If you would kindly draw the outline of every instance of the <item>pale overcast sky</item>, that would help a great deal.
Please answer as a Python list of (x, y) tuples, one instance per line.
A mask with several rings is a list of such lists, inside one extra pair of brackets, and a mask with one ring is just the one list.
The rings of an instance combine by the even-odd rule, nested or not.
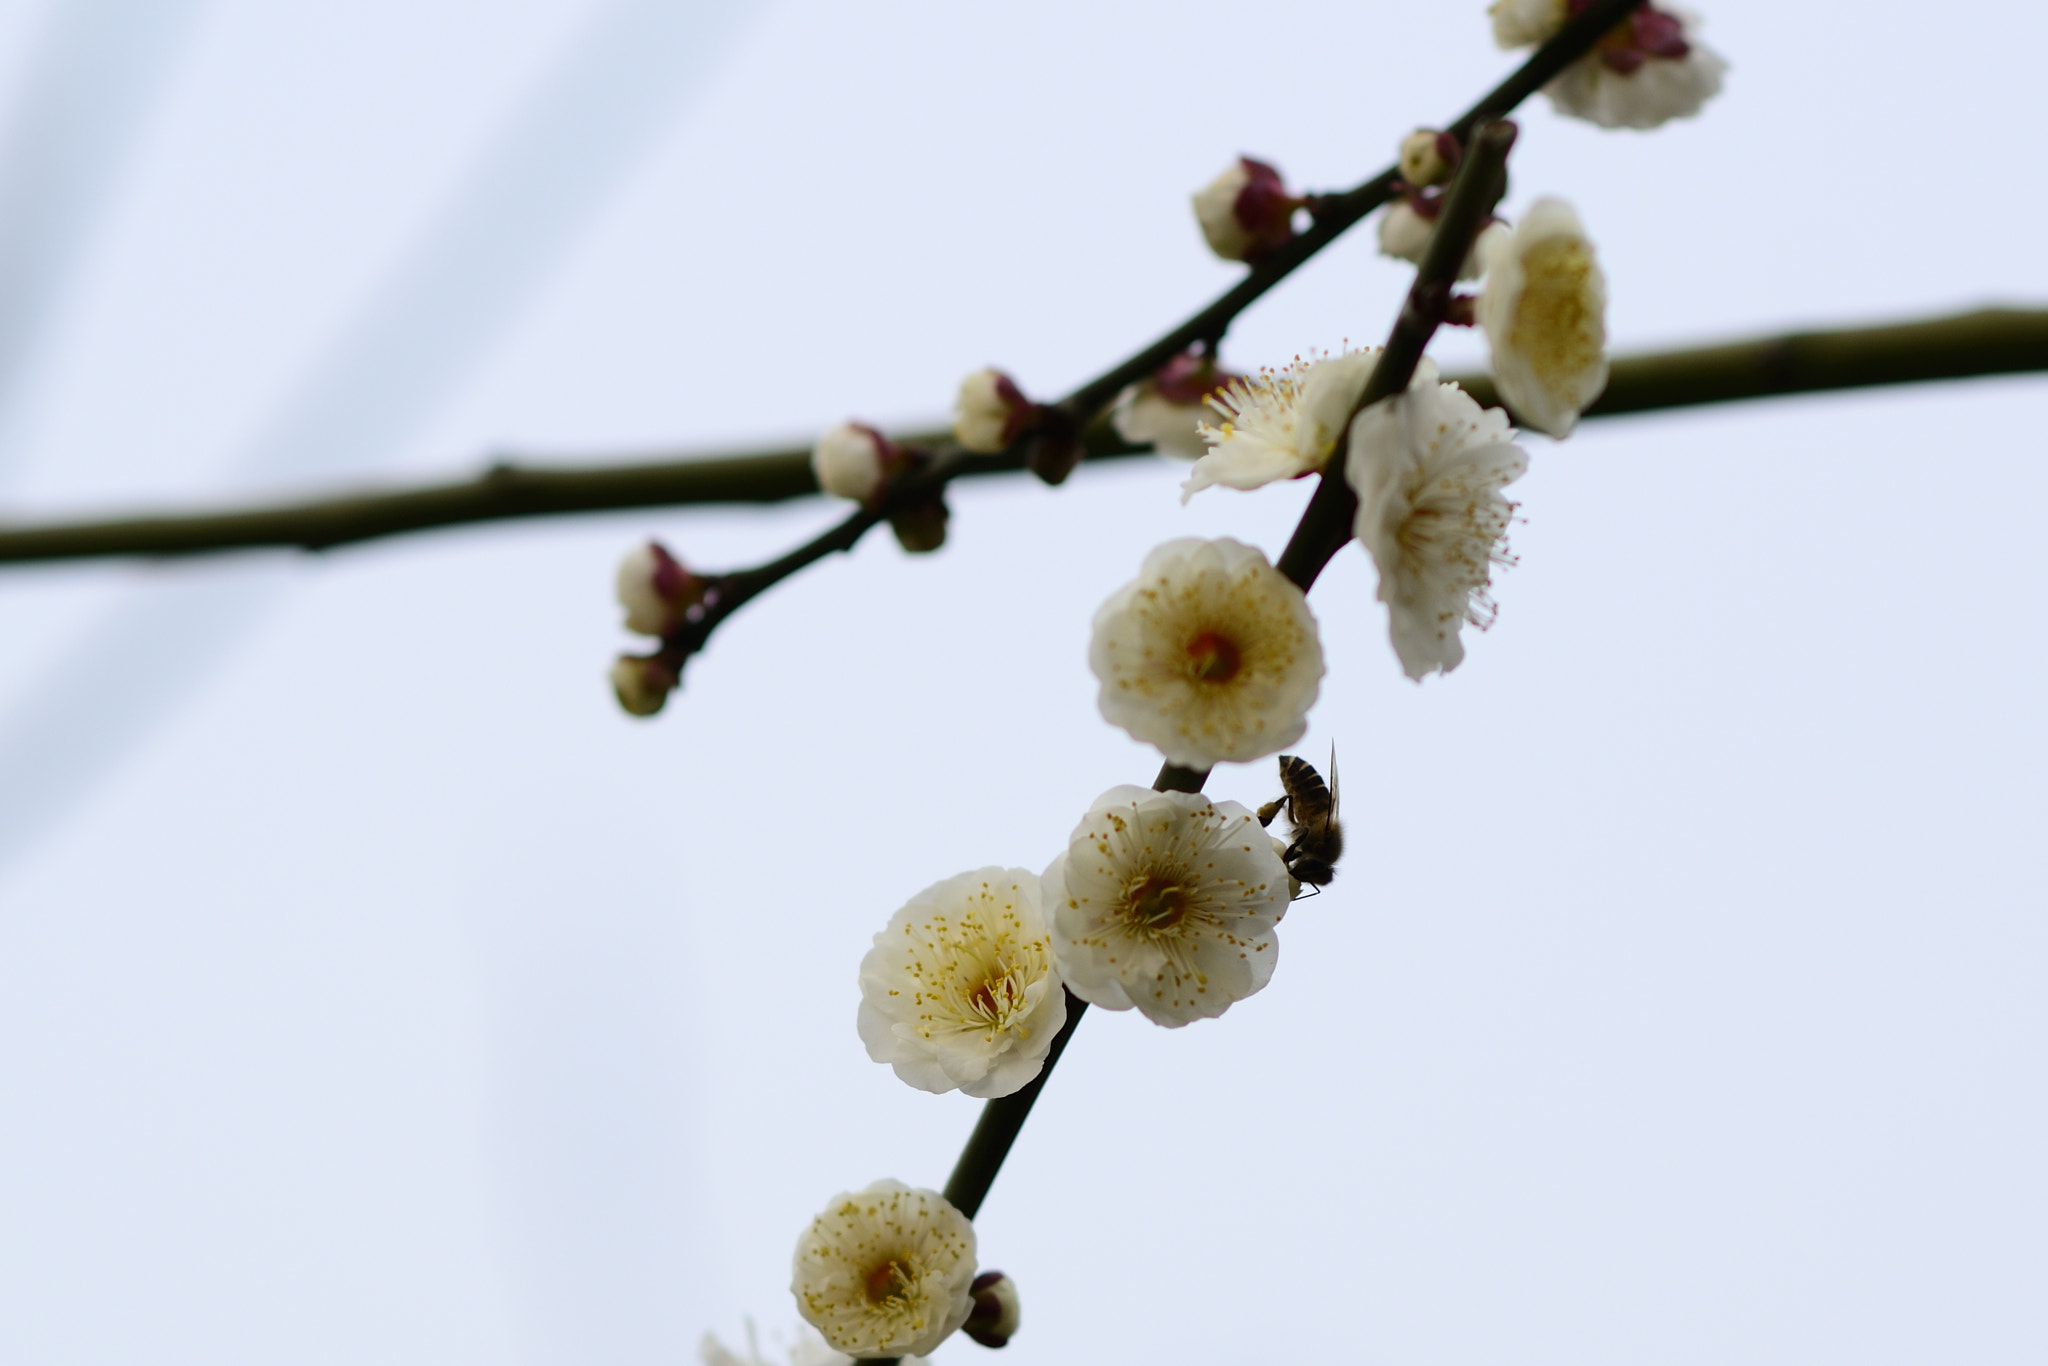
[[(1178, 469), (1149, 459), (1081, 473), (1061, 490), (990, 480), (956, 490), (952, 544), (915, 561), (880, 537), (762, 598), (723, 630), (657, 722), (623, 719), (602, 677), (620, 647), (611, 567), (646, 534), (713, 568), (766, 559), (838, 514), (822, 504), (488, 527), (312, 557), (0, 572), (0, 1359), (12, 1363), (682, 1363), (703, 1332), (790, 1334), (789, 1252), (826, 1198), (884, 1176), (939, 1186), (979, 1103), (910, 1091), (857, 1041), (855, 969), (872, 933), (925, 884), (988, 863), (1042, 868), (1101, 789), (1151, 778), (1157, 757), (1101, 722), (1084, 656), (1089, 616), (1161, 539), (1200, 533), (1281, 546), (1306, 488), (1178, 501)], [(1352, 841), (1336, 886), (1288, 916), (1272, 986), (1219, 1020), (1176, 1031), (1092, 1011), (979, 1219), (982, 1260), (1017, 1277), (1025, 1318), (1008, 1363), (2022, 1363), (2048, 1359), (2047, 846), (2039, 534), (2045, 380), (2010, 379), (1601, 422), (1560, 446), (1536, 437), (1498, 623), (1451, 678), (1402, 678), (1363, 554), (1348, 548), (1313, 594), (1331, 667), (1302, 752), (1340, 751)], [(1048, 395), (1115, 360), (1234, 278), (1199, 245), (1185, 196), (1242, 151), (1315, 188), (1353, 184), (1502, 75), (1482, 4), (806, 3), (802, 0), (21, 0), (0, 5), (0, 517), (186, 502), (468, 470), (505, 449), (596, 459), (931, 419), (967, 370), (995, 362)], [(1576, 202), (1607, 263), (1616, 349), (2048, 299), (2035, 126), (2047, 16), (2021, 3), (1942, 10), (1711, 0), (1704, 33), (1733, 69), (1703, 118), (1649, 135), (1601, 132), (1529, 106), (1507, 210), (1559, 193)], [(1368, 225), (1259, 304), (1225, 347), (1244, 368), (1384, 334), (1407, 272), (1374, 254)], [(1274, 794), (1265, 763), (1219, 772), (1210, 790), (1254, 803)], [(1450, 369), (1482, 355), (1457, 335), (1436, 347)]]

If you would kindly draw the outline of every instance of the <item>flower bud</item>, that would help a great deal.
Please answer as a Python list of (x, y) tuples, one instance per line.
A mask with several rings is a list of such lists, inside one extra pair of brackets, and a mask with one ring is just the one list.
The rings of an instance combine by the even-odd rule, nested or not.
[(1405, 138), (1400, 148), (1399, 169), (1402, 180), (1409, 186), (1416, 188), (1441, 184), (1449, 180), (1460, 158), (1460, 150), (1456, 138), (1449, 134), (1428, 129), (1418, 129)]
[(942, 547), (945, 542), (949, 512), (941, 491), (933, 493), (892, 513), (889, 520), (892, 529), (903, 549), (912, 554), (929, 553)]
[(1289, 194), (1277, 169), (1249, 158), (1241, 158), (1193, 197), (1194, 209), (1206, 241), (1214, 253), (1225, 260), (1248, 261), (1292, 239), (1294, 213), (1305, 201)]
[(650, 636), (665, 636), (682, 622), (684, 612), (702, 598), (703, 581), (691, 573), (661, 544), (651, 541), (627, 554), (619, 565), (616, 578), (616, 596), (626, 612), (625, 625), (629, 631)]
[(1134, 445), (1150, 445), (1160, 454), (1196, 460), (1208, 450), (1199, 430), (1202, 423), (1215, 416), (1204, 400), (1240, 377), (1219, 367), (1211, 356), (1184, 353), (1173, 358), (1154, 375), (1125, 389), (1112, 412), (1112, 425), (1119, 438)]
[(979, 1274), (972, 1283), (973, 1309), (961, 1330), (980, 1345), (991, 1348), (1002, 1348), (1017, 1331), (1020, 1323), (1020, 1305), (1015, 1283), (999, 1270)]
[(659, 655), (649, 656), (620, 655), (609, 674), (619, 705), (629, 714), (638, 717), (649, 717), (661, 711), (670, 693), (676, 689), (680, 681), (678, 671)]
[(865, 425), (848, 422), (831, 428), (820, 437), (812, 453), (812, 468), (820, 488), (828, 494), (864, 503), (874, 496), (891, 470), (898, 454), (896, 447), (878, 431)]
[(1027, 428), (1034, 425), (1038, 409), (1006, 374), (991, 368), (975, 372), (962, 381), (956, 400), (954, 435), (967, 451), (982, 454), (995, 454), (1004, 451)]

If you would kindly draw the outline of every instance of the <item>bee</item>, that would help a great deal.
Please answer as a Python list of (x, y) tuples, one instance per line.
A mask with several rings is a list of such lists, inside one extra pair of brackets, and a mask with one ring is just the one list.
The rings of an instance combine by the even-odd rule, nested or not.
[(1342, 827), (1338, 817), (1337, 773), (1332, 749), (1329, 786), (1311, 765), (1297, 756), (1279, 755), (1279, 774), (1284, 796), (1262, 806), (1257, 813), (1261, 824), (1267, 827), (1283, 808), (1287, 811), (1292, 837), (1282, 857), (1293, 879), (1321, 890), (1333, 880), (1343, 845)]

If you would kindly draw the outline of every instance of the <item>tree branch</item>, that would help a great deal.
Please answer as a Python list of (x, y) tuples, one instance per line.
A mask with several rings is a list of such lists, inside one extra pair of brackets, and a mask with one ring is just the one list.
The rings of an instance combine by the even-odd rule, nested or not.
[[(235, 510), (0, 528), (0, 564), (88, 558), (195, 555), (254, 548), (329, 549), (397, 535), (483, 522), (660, 507), (772, 503), (817, 494), (806, 447), (607, 466), (538, 467), (500, 463), (476, 478), (393, 492), (371, 492)], [(1607, 391), (1583, 416), (1588, 419), (1799, 394), (2048, 371), (2048, 310), (1992, 308), (1938, 318), (1870, 327), (1813, 331), (1615, 359)], [(952, 470), (953, 478), (1022, 472), (1024, 455), (964, 456)], [(1120, 440), (1105, 422), (1085, 433), (1089, 461), (1151, 453)], [(1489, 376), (1450, 376), (1486, 405), (1498, 402)], [(908, 444), (936, 444), (943, 432), (903, 436)]]

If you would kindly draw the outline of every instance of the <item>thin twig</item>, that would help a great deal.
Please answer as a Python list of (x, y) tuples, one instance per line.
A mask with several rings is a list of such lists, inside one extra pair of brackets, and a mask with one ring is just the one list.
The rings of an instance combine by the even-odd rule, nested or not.
[[(182, 556), (261, 548), (321, 551), (399, 535), (493, 521), (664, 507), (772, 503), (818, 494), (806, 447), (609, 466), (539, 467), (501, 464), (476, 478), (402, 491), (366, 493), (226, 511), (6, 527), (0, 524), (0, 564), (93, 558)], [(1615, 358), (1607, 390), (1583, 416), (1586, 420), (1788, 395), (2048, 371), (2048, 310), (1991, 308), (1912, 322), (1799, 333)], [(1085, 434), (1089, 462), (1150, 454), (1151, 447), (1122, 442), (1104, 422)], [(1023, 472), (1023, 455), (962, 457), (951, 479)], [(1486, 375), (1448, 375), (1486, 405), (1499, 401)], [(903, 437), (908, 444), (935, 444), (942, 433)]]

